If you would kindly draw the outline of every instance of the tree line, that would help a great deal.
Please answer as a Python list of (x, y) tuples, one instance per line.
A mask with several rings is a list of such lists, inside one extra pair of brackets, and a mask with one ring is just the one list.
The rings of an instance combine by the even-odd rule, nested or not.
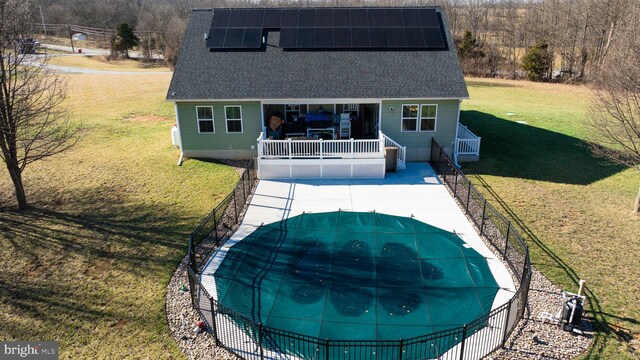
[(381, 0), (374, 1), (358, 0), (339, 1), (335, 0), (158, 0), (38, 0), (33, 3), (39, 7), (32, 22), (61, 23), (112, 29), (125, 22), (141, 34), (139, 47), (146, 53), (161, 53), (170, 65), (175, 63), (191, 8), (231, 7), (314, 6), (383, 6), (421, 6), (438, 5), (444, 7), (456, 42), (460, 49), (460, 56), (464, 72), (469, 75), (520, 79), (526, 77), (537, 80), (572, 81), (589, 81), (596, 76), (616, 37), (627, 24), (630, 12), (634, 11), (635, 0)]

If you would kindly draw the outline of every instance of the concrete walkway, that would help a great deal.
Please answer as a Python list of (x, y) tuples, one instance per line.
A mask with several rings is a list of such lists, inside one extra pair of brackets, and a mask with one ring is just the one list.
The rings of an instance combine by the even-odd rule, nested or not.
[(494, 301), (493, 309), (505, 303), (513, 296), (515, 286), (508, 271), (499, 259), (488, 249), (455, 201), (429, 165), (425, 163), (408, 163), (406, 170), (388, 174), (385, 179), (373, 180), (263, 180), (259, 183), (240, 228), (210, 261), (202, 273), (202, 283), (212, 296), (217, 295), (213, 274), (224, 257), (226, 250), (255, 230), (259, 225), (275, 222), (307, 212), (327, 212), (340, 210), (364, 212), (374, 211), (392, 215), (409, 217), (413, 216), (418, 220), (451, 232), (456, 232), (463, 240), (486, 258), (493, 274), (501, 288)]

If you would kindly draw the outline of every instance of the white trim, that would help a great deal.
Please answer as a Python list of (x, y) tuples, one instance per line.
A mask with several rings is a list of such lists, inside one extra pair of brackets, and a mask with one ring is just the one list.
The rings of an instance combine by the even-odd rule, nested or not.
[[(438, 104), (428, 103), (423, 103), (415, 104), (402, 104), (400, 112), (400, 132), (404, 132), (408, 133), (412, 132), (421, 133), (433, 133), (437, 132), (438, 112)], [(433, 130), (421, 130), (421, 123), (422, 119), (431, 119), (431, 117), (422, 117), (422, 106), (435, 106), (436, 108), (435, 122)], [(404, 117), (403, 112), (404, 114), (404, 106), (417, 106), (416, 130), (403, 130), (403, 123), (404, 119), (414, 119), (411, 117)]]
[[(225, 105), (224, 108), (225, 125), (227, 134), (243, 134), (243, 123), (242, 106), (240, 105)], [(227, 116), (227, 111), (226, 111), (228, 107), (236, 107), (240, 109), (240, 118), (238, 119), (228, 119)], [(229, 132), (228, 126), (228, 122), (229, 120), (234, 121), (240, 121), (240, 125), (241, 131), (239, 132)]]
[[(198, 134), (214, 134), (216, 133), (215, 124), (215, 116), (214, 112), (213, 107), (212, 105), (200, 105), (202, 106), (197, 106), (195, 107), (196, 111), (196, 115), (197, 125)], [(198, 109), (200, 108), (210, 108), (211, 110), (212, 118), (210, 119), (201, 119), (199, 118)], [(200, 121), (211, 121), (212, 123), (213, 131), (211, 132), (201, 132), (200, 129)]]
[[(284, 104), (284, 119), (283, 119), (285, 123), (287, 122), (288, 114), (289, 113), (295, 114), (297, 111), (298, 117), (299, 119), (302, 114), (302, 108), (303, 104), (291, 103), (286, 103), (288, 104)], [(288, 106), (293, 107), (293, 106), (297, 106), (299, 110), (288, 110), (287, 108)], [(307, 107), (307, 113), (308, 111), (308, 105)]]
[(166, 101), (173, 102), (261, 102), (265, 105), (299, 104), (328, 104), (333, 103), (337, 104), (346, 103), (371, 104), (377, 103), (383, 101), (399, 101), (403, 100), (414, 101), (422, 101), (459, 100), (470, 99), (470, 97), (431, 97), (409, 98), (403, 97), (405, 98), (332, 98), (310, 99), (303, 98), (297, 99), (258, 99), (260, 98), (252, 99), (172, 99)]
[(177, 104), (174, 104), (174, 108), (176, 116), (176, 125), (178, 129), (179, 137), (179, 145), (181, 153), (183, 153), (182, 138), (182, 134), (180, 124), (179, 112)]
[(462, 100), (459, 100), (458, 105), (456, 121), (456, 131), (454, 139), (453, 150), (453, 156), (454, 164), (459, 168), (460, 168), (460, 164), (459, 166), (457, 159), (458, 155), (458, 139), (460, 123), (460, 113)]
[(176, 116), (176, 124), (178, 131), (179, 137), (179, 141), (180, 155), (178, 160), (177, 165), (180, 166), (182, 165), (184, 158), (184, 150), (183, 146), (181, 129), (180, 124), (179, 111), (177, 103), (174, 103), (174, 108)]
[(382, 120), (383, 104), (382, 100), (379, 101), (378, 116), (378, 124), (377, 131), (378, 133), (382, 132)]
[[(420, 104), (419, 115), (418, 132), (436, 132), (437, 130), (438, 108), (438, 104)], [(434, 129), (432, 130), (421, 130), (421, 122), (423, 118), (426, 119), (431, 119), (431, 117), (423, 117), (422, 114), (422, 107), (425, 106), (435, 106), (436, 108), (435, 116), (433, 117), (434, 121)]]
[[(419, 126), (418, 122), (420, 118), (420, 106), (422, 105), (415, 103), (417, 104), (403, 104), (401, 105), (400, 114), (400, 131), (403, 132), (418, 132)], [(416, 108), (416, 118), (415, 116), (416, 124), (416, 130), (405, 130), (402, 128), (404, 128), (403, 124), (405, 119), (413, 119), (413, 117), (404, 117), (404, 107), (406, 106), (415, 106)]]
[(266, 127), (267, 119), (265, 119), (264, 112), (264, 106), (261, 101), (260, 103), (260, 111), (261, 115), (260, 128), (264, 130), (263, 131), (262, 134), (266, 133), (266, 130), (263, 129)]

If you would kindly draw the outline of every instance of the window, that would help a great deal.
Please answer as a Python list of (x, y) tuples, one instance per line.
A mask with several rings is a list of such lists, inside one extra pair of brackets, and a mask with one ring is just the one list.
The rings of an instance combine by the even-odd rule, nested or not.
[(437, 105), (433, 104), (427, 104), (417, 105), (412, 104), (408, 105), (403, 105), (402, 108), (401, 131), (406, 132), (416, 131), (425, 132), (436, 131)]
[(402, 105), (402, 131), (417, 131), (418, 109), (418, 105)]
[(242, 115), (241, 106), (225, 106), (225, 116), (227, 129), (227, 133), (243, 133), (242, 124)]
[(436, 121), (437, 105), (422, 105), (420, 113), (420, 131), (435, 131), (436, 127)]
[(196, 108), (197, 112), (198, 130), (199, 133), (215, 133), (213, 107), (209, 106), (197, 106)]
[(291, 122), (296, 121), (299, 117), (301, 113), (301, 106), (296, 104), (289, 104), (285, 105), (285, 121), (287, 122)]

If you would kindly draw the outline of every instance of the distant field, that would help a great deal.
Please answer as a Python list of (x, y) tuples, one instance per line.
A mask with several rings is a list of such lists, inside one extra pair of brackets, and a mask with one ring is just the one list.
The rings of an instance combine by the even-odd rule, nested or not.
[(640, 305), (637, 295), (640, 291), (640, 218), (631, 214), (634, 199), (640, 185), (640, 174), (635, 170), (609, 165), (603, 160), (592, 157), (586, 147), (587, 132), (584, 123), (589, 103), (589, 92), (585, 87), (500, 80), (467, 79), (471, 100), (463, 102), (461, 121), (482, 138), (480, 163), (463, 164), (463, 169), (485, 193), (496, 199), (514, 220), (520, 220), (529, 227), (524, 230), (532, 247), (534, 265), (570, 292), (578, 290), (574, 280), (584, 278), (594, 295), (590, 305), (598, 319), (609, 333), (598, 337), (595, 348), (587, 356), (616, 359), (640, 357)]
[(49, 63), (54, 65), (101, 70), (122, 71), (141, 71), (139, 72), (151, 71), (156, 72), (161, 71), (165, 71), (169, 72), (170, 70), (167, 66), (154, 63), (149, 63), (131, 59), (125, 60), (107, 60), (105, 56), (57, 56), (49, 58)]
[(172, 104), (163, 101), (171, 75), (69, 75), (69, 106), (73, 120), (82, 121), (86, 127), (82, 141), (69, 153), (28, 167), (24, 175), (28, 197), (34, 209), (24, 213), (13, 213), (13, 191), (5, 167), (0, 167), (0, 309), (0, 340), (59, 340), (62, 359), (184, 358), (170, 336), (164, 312), (165, 288), (173, 271), (186, 251), (187, 235), (197, 221), (231, 190), (237, 178), (236, 170), (213, 162), (187, 160), (182, 167), (175, 166), (180, 152), (171, 146), (170, 128), (175, 123)]

